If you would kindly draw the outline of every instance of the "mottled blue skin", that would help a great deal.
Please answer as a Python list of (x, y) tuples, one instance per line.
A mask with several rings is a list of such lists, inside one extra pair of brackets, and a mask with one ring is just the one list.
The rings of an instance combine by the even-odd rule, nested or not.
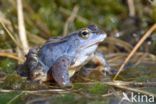
[[(47, 65), (49, 69), (56, 61), (59, 57), (64, 56), (70, 57), (69, 58), (72, 64), (74, 64), (77, 58), (76, 56), (81, 56), (81, 54), (84, 54), (80, 52), (84, 52), (86, 50), (88, 50), (85, 55), (90, 56), (96, 49), (98, 44), (96, 43), (102, 42), (106, 36), (106, 34), (103, 34), (99, 29), (95, 29), (95, 30), (90, 27), (91, 33), (90, 37), (87, 39), (83, 39), (79, 36), (80, 32), (81, 31), (79, 31), (72, 33), (68, 36), (61, 39), (58, 40), (60, 41), (53, 43), (52, 41), (52, 43), (50, 42), (46, 44), (40, 49), (39, 54), (39, 59), (46, 65)], [(92, 46), (96, 48), (92, 48), (91, 44), (92, 45), (94, 45)], [(91, 48), (89, 47), (86, 46), (91, 46)], [(84, 57), (79, 57), (82, 58)]]
[[(53, 79), (61, 86), (66, 86), (70, 85), (70, 75), (69, 69), (73, 69), (83, 65), (89, 61), (93, 57), (98, 46), (98, 43), (102, 42), (106, 37), (106, 34), (102, 32), (94, 25), (91, 25), (86, 28), (81, 29), (65, 37), (53, 39), (50, 40), (40, 48), (38, 49), (31, 49), (28, 54), (27, 57), (27, 61), (26, 59), (25, 65), (28, 67), (30, 75), (30, 79), (37, 80), (45, 81), (46, 80)], [(103, 64), (107, 64), (104, 58), (99, 58), (102, 56), (96, 56), (97, 59)], [(110, 70), (109, 66), (108, 66), (106, 70)]]
[(39, 54), (39, 59), (46, 65), (50, 68), (55, 62), (58, 58), (62, 56), (66, 56), (70, 57), (71, 61), (73, 59), (76, 53), (76, 48), (78, 48), (79, 41), (76, 39), (77, 35), (76, 33), (75, 35), (73, 34), (69, 36), (65, 38), (64, 38), (58, 42), (56, 43), (50, 43), (50, 42), (46, 44), (40, 49)]

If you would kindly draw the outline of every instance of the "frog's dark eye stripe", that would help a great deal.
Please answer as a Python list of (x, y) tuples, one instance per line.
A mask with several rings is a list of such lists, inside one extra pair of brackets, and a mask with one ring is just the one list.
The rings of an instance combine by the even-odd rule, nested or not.
[(82, 30), (79, 35), (81, 38), (86, 39), (89, 37), (89, 32), (86, 28), (85, 30)]

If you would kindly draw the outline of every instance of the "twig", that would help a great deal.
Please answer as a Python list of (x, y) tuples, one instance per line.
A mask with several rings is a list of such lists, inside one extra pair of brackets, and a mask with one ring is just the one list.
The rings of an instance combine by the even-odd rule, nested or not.
[(47, 24), (44, 23), (41, 17), (41, 16), (38, 15), (32, 8), (28, 2), (29, 1), (24, 0), (23, 3), (25, 9), (30, 15), (35, 15), (35, 18), (32, 17), (34, 16), (31, 16), (31, 18), (30, 20), (30, 16), (27, 16), (26, 20), (32, 22), (34, 26), (35, 24), (36, 26), (40, 31), (41, 29), (41, 34), (40, 35), (45, 38), (47, 38), (51, 36), (51, 32), (50, 32), (48, 27)]
[(136, 52), (138, 49), (147, 38), (147, 36), (148, 38), (155, 29), (156, 31), (156, 24), (154, 24), (143, 36), (135, 46), (131, 52), (129, 54), (119, 69), (117, 73), (113, 79), (114, 81), (116, 79), (125, 66), (131, 58)]
[(76, 5), (73, 9), (72, 13), (71, 14), (65, 23), (64, 28), (63, 36), (67, 35), (68, 31), (69, 24), (71, 24), (74, 20), (76, 17), (79, 7)]
[[(86, 24), (90, 22), (85, 18), (79, 15), (77, 15), (76, 18), (80, 21)], [(66, 15), (69, 15), (73, 13), (69, 10), (61, 7), (60, 8), (59, 7), (60, 11)]]
[[(35, 35), (29, 32), (26, 33), (29, 35), (27, 35), (30, 42), (37, 44), (43, 44), (47, 41), (45, 39), (37, 35)], [(36, 42), (36, 40), (37, 40), (37, 41)]]
[(11, 58), (17, 60), (21, 62), (23, 62), (23, 59), (19, 57), (16, 56), (16, 55), (9, 53), (0, 52), (0, 56), (5, 57)]
[[(46, 89), (44, 90), (21, 90), (22, 92), (27, 93), (38, 93), (49, 92), (53, 92), (60, 93), (60, 92), (64, 93), (69, 92), (69, 90), (57, 89)], [(7, 92), (5, 93), (10, 92), (16, 92), (18, 90), (14, 90), (4, 89), (0, 89), (0, 92)], [(20, 91), (19, 89), (18, 91)]]
[[(118, 81), (113, 81), (113, 83), (116, 83), (116, 85), (127, 86), (140, 87), (156, 87), (156, 82), (132, 82)], [(110, 83), (111, 83), (111, 82), (107, 82)]]
[[(99, 83), (108, 85), (116, 87), (121, 89), (128, 90), (134, 92), (141, 93), (147, 95), (156, 97), (156, 94), (155, 94), (145, 91), (130, 87), (128, 87), (126, 86), (132, 85), (136, 86), (140, 86), (147, 85), (145, 86), (152, 85), (153, 88), (156, 84), (156, 83), (152, 82), (152, 83), (147, 82), (149, 83), (137, 82), (129, 82), (117, 81), (113, 81), (111, 82), (97, 82), (81, 83), (75, 83), (78, 84), (90, 85), (94, 84)], [(71, 93), (71, 91), (74, 92), (72, 91), (76, 92), (74, 91), (78, 92), (76, 91), (80, 92), (79, 90), (75, 90), (69, 89), (66, 90), (62, 89), (46, 89), (44, 90), (21, 90), (23, 94), (24, 93), (28, 93), (32, 94), (39, 93), (49, 92), (58, 93)], [(0, 89), (0, 92), (14, 92), (18, 90), (12, 90)], [(103, 96), (104, 98), (104, 95)]]
[(12, 104), (12, 102), (22, 95), (24, 92), (19, 92), (21, 93), (17, 95), (10, 100), (7, 104)]
[[(51, 98), (51, 96), (49, 97), (42, 97), (33, 99), (26, 102), (26, 104), (35, 104), (35, 102), (44, 101), (46, 102), (47, 100)], [(42, 102), (42, 103), (43, 103), (44, 102)], [(46, 103), (45, 102), (45, 104), (46, 104)], [(49, 103), (48, 102), (48, 104), (49, 104)]]
[(109, 93), (102, 95), (102, 97), (107, 97), (113, 95), (113, 93)]
[[(156, 94), (151, 93), (146, 91), (141, 90), (129, 87), (126, 86), (130, 85), (135, 84), (137, 85), (137, 82), (133, 83), (134, 82), (129, 82), (117, 81), (114, 81), (110, 82), (96, 82), (97, 83), (105, 84), (108, 85), (116, 87), (121, 89), (128, 90), (134, 92), (141, 93), (147, 95), (156, 97)], [(89, 84), (95, 84), (95, 82), (89, 82), (91, 83), (84, 83), (86, 85)], [(83, 83), (79, 83), (79, 84), (83, 84)], [(138, 84), (142, 84), (140, 83), (138, 83)]]
[(156, 87), (156, 82), (132, 82), (118, 81), (111, 81), (109, 82), (95, 82), (81, 83), (74, 83), (77, 84), (83, 84), (90, 85), (98, 83), (109, 85), (114, 86), (118, 86), (118, 85), (122, 86), (126, 86), (139, 87)]
[(148, 0), (148, 2), (150, 2), (152, 6), (156, 6), (156, 0)]
[(14, 37), (4, 24), (1, 22), (0, 23), (9, 36), (16, 45), (17, 47), (22, 48), (22, 47)]
[(135, 15), (135, 10), (134, 1), (132, 0), (127, 0), (129, 11), (129, 16), (134, 17)]
[(0, 12), (0, 22), (5, 23), (3, 24), (11, 25), (11, 22), (7, 19), (6, 18), (4, 14), (4, 12), (3, 14), (1, 10)]
[(147, 55), (147, 53), (146, 53), (142, 55), (137, 61), (134, 65), (135, 66), (136, 66), (141, 63), (141, 62)]
[(153, 96), (156, 97), (156, 94), (155, 94), (145, 91), (133, 88), (125, 86), (123, 86), (117, 85), (119, 86), (114, 86), (121, 89), (123, 89), (128, 90), (134, 92), (144, 94), (149, 96)]
[[(115, 43), (115, 45), (123, 48), (127, 51), (130, 52), (131, 49), (133, 48), (131, 44), (127, 42), (120, 39), (115, 38), (111, 37), (108, 37), (105, 41), (105, 43), (106, 43), (110, 44), (108, 43), (113, 44), (114, 45)], [(110, 42), (111, 40), (111, 43)]]
[(27, 51), (28, 53), (29, 47), (26, 34), (25, 29), (24, 21), (23, 12), (22, 1), (21, 0), (17, 0), (17, 4), (18, 18), (18, 27), (19, 35), (23, 49), (23, 50), (26, 55)]

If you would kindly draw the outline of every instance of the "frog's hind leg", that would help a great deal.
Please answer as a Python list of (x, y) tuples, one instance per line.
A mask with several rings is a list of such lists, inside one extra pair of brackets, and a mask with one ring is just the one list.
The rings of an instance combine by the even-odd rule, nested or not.
[(46, 81), (47, 81), (47, 72), (45, 68), (46, 67), (43, 67), (39, 62), (36, 68), (35, 66), (35, 69), (30, 72), (29, 77), (30, 80), (36, 81), (40, 83), (42, 83)]
[(37, 54), (38, 54), (38, 48), (32, 48), (34, 49), (30, 49), (28, 54), (26, 56), (26, 62), (25, 63), (29, 70), (28, 71), (29, 75), (28, 73), (28, 79), (39, 82), (40, 83), (41, 83), (47, 80), (47, 70), (48, 70), (46, 66), (40, 61)]
[(52, 78), (62, 87), (67, 87), (71, 86), (70, 79), (69, 75), (68, 70), (70, 63), (70, 61), (68, 57), (64, 56), (63, 56), (58, 59), (57, 60), (52, 66), (48, 72), (48, 79), (52, 79)]
[(26, 61), (22, 64), (18, 66), (17, 71), (17, 73), (23, 77), (29, 77), (30, 72), (33, 70), (34, 70), (34, 69), (38, 64), (38, 59), (37, 54), (38, 50), (35, 48), (31, 49), (30, 49), (28, 53), (25, 57), (26, 57)]

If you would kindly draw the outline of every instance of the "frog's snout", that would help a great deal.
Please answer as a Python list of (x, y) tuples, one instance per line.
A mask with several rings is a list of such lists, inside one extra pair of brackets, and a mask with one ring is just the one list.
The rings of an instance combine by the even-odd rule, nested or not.
[(101, 35), (105, 38), (107, 37), (107, 34), (103, 32)]
[(107, 36), (107, 34), (105, 33), (100, 33), (96, 34), (99, 35), (99, 40), (100, 42), (104, 40)]

